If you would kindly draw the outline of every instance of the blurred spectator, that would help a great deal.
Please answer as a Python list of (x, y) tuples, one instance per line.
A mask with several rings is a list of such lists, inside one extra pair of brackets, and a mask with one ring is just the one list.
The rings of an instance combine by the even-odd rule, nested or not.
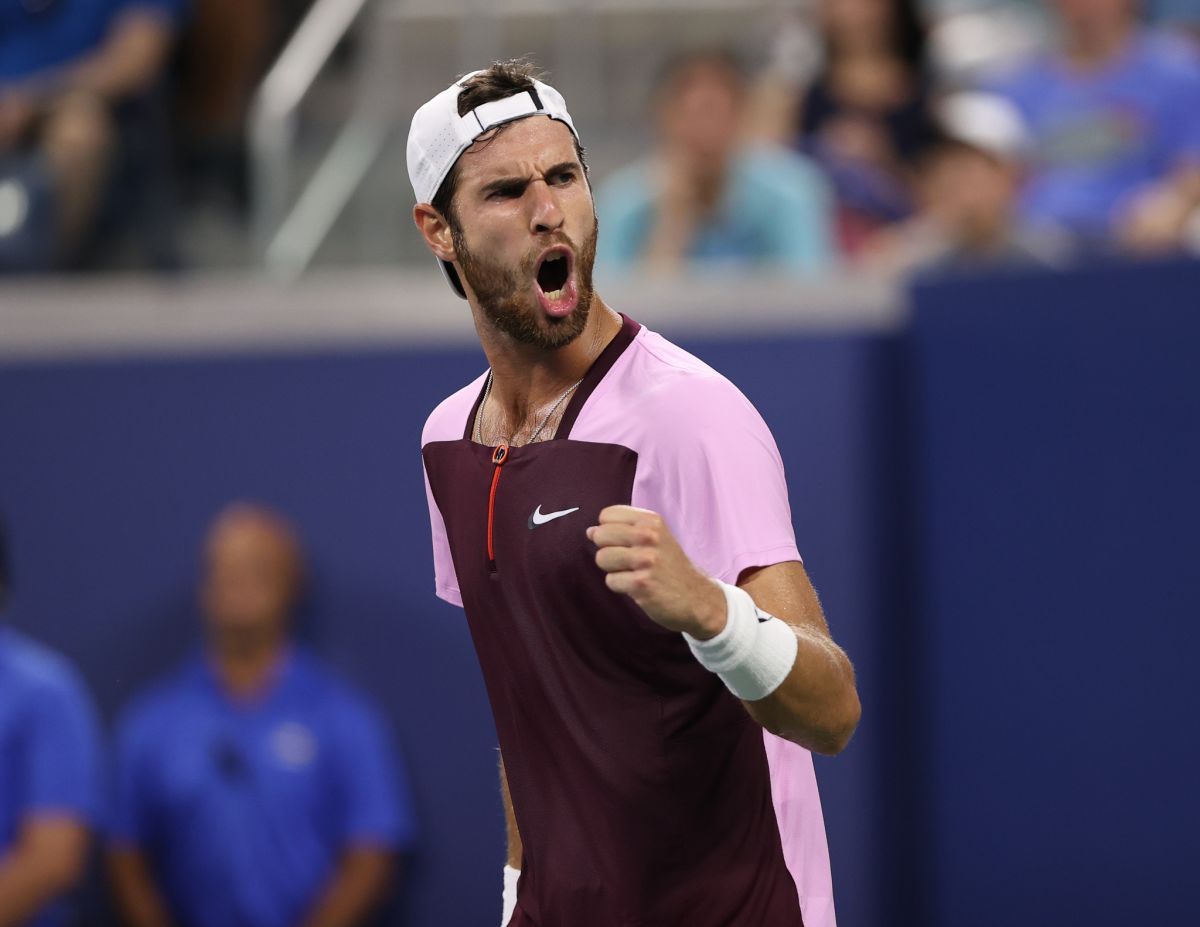
[(249, 194), (244, 133), (251, 96), (263, 75), (271, 50), (271, 40), (278, 27), (280, 0), (192, 0), (192, 14), (181, 44), (177, 72), (176, 124), (185, 182), (192, 199), (218, 202), (243, 215), (248, 207)]
[[(819, 0), (818, 11), (819, 39), (812, 64), (803, 66), (778, 60), (758, 89), (756, 132), (795, 145), (811, 155), (825, 170), (836, 188), (841, 246), (851, 254), (879, 227), (906, 217), (911, 210), (910, 171), (932, 135), (927, 103), (930, 93), (926, 62), (926, 34), (914, 0)], [(796, 43), (793, 54), (812, 54)]]
[(1054, 0), (1053, 7), (1061, 23), (1060, 48), (1023, 64), (997, 82), (995, 88), (1017, 104), (1031, 128), (1037, 148), (1033, 172), (1021, 206), (1024, 219), (1034, 225), (1063, 227), (1085, 246), (1104, 250), (1114, 245), (1142, 253), (1168, 250), (1178, 245), (1190, 214), (1200, 205), (1200, 62), (1194, 49), (1181, 38), (1145, 31), (1138, 23), (1141, 0)]
[[(76, 671), (67, 661), (9, 628), (0, 626), (0, 926), (50, 927), (66, 923), (67, 913), (59, 899), (81, 879), (86, 863), (90, 829), (98, 813), (99, 773), (99, 740), (92, 702)], [(4, 538), (0, 527), (0, 613), (3, 609), (9, 582)]]
[(186, 0), (24, 0), (0, 4), (0, 191), (0, 270), (37, 270), (74, 263), (94, 227), (126, 139), (147, 117), (141, 104), (158, 83)]
[(1045, 50), (1049, 43), (1049, 15), (1043, 0), (951, 0), (940, 10), (927, 10), (926, 19), (929, 25), (927, 58), (933, 81), (940, 89), (960, 89), (976, 87), (990, 74), (1017, 61)]
[(1062, 237), (1028, 231), (1020, 225), (1015, 212), (1031, 148), (1031, 138), (1017, 109), (1004, 98), (980, 93), (959, 93), (944, 100), (936, 109), (939, 138), (930, 145), (918, 168), (917, 194), (918, 212), (913, 218), (880, 232), (865, 248), (860, 266), (891, 275), (985, 266), (1054, 265), (1064, 262), (1068, 248)]
[(676, 271), (702, 264), (718, 267), (769, 267), (805, 273), (823, 268), (831, 257), (830, 199), (824, 180), (810, 163), (782, 148), (746, 147), (741, 143), (747, 90), (746, 79), (735, 57), (722, 51), (691, 52), (669, 62), (659, 80), (655, 96), (658, 148), (651, 156), (616, 173), (596, 192), (597, 210), (604, 234), (599, 237), (599, 266), (627, 266), (638, 264), (655, 271)]
[(359, 924), (384, 900), (395, 872), (394, 853), (411, 843), (413, 822), (397, 764), (378, 715), (361, 696), (289, 640), (289, 616), (300, 588), (302, 567), (297, 539), (281, 517), (265, 509), (241, 504), (219, 515), (208, 536), (201, 602), (207, 629), (207, 651), (137, 701), (120, 722), (116, 805), (110, 840), (110, 867), (120, 908), (129, 924), (144, 927), (178, 924), (190, 927), (347, 927)]

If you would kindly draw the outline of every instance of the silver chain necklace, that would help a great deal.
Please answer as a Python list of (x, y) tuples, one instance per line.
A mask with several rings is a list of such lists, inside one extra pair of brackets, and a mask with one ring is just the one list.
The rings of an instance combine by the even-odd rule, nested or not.
[[(584, 378), (581, 378), (569, 387), (558, 397), (549, 411), (531, 435), (526, 444), (534, 443), (555, 413), (570, 394), (582, 383)], [(476, 414), (474, 434), (476, 443), (483, 444), (481, 429), (483, 412), (491, 392), (493, 381), (493, 373), (489, 370), (488, 377), (483, 397)]]

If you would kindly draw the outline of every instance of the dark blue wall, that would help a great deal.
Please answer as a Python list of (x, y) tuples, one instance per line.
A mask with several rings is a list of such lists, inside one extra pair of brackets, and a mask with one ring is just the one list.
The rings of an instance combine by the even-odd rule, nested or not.
[[(1027, 924), (1193, 924), (1191, 870), (1200, 857), (1195, 669), (1200, 611), (1196, 533), (1200, 520), (1200, 267), (1185, 264), (940, 283), (917, 288), (912, 326), (902, 336), (790, 334), (714, 340), (667, 332), (733, 378), (756, 404), (776, 434), (787, 467), (797, 537), (837, 638), (855, 659), (865, 712), (860, 732), (842, 757), (818, 760), (842, 927), (949, 927)], [(434, 599), (418, 444), (423, 417), (441, 397), (484, 367), (478, 350), (398, 351), (0, 365), (0, 502), (13, 534), (16, 585), (10, 619), (76, 659), (107, 716), (196, 642), (192, 597), (198, 543), (212, 512), (233, 498), (259, 498), (290, 513), (309, 542), (314, 594), (301, 619), (305, 635), (384, 706), (408, 759), (425, 834), (400, 922), (421, 927), (496, 923), (502, 843), (492, 723), (461, 615)]]
[(929, 924), (998, 927), (1019, 924), (1197, 924), (1195, 866), (1200, 857), (1200, 752), (1196, 661), (1200, 640), (1200, 264), (1094, 269), (1071, 277), (1005, 277), (919, 289), (913, 331), (915, 494), (920, 510), (919, 600), (925, 679), (920, 716), (927, 729), (925, 799)]

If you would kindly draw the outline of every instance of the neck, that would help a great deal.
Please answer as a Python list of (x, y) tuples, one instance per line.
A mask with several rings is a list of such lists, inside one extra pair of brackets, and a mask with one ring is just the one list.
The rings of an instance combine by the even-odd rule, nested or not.
[(1134, 32), (1134, 23), (1127, 19), (1100, 21), (1075, 28), (1068, 33), (1065, 42), (1065, 51), (1068, 61), (1075, 66), (1086, 68), (1105, 64), (1120, 54), (1126, 47)]
[(495, 328), (477, 308), (474, 313), (477, 331), (492, 372), (491, 405), (500, 411), (500, 418), (511, 426), (507, 431), (515, 435), (525, 426), (536, 427), (531, 420), (544, 413), (544, 407), (553, 402), (567, 389), (581, 379), (622, 326), (621, 317), (595, 294), (586, 327), (573, 342), (559, 349), (544, 349), (520, 343)]
[(261, 692), (275, 674), (284, 657), (284, 640), (280, 634), (252, 636), (234, 635), (214, 638), (210, 650), (212, 662), (218, 678), (224, 688), (235, 696), (241, 698), (251, 697)]

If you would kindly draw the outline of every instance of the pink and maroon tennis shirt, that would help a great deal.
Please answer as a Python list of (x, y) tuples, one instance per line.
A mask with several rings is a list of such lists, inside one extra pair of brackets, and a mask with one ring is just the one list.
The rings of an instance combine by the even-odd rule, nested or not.
[(723, 376), (655, 333), (624, 317), (623, 326), (573, 393), (554, 439), (502, 451), (475, 443), (470, 437), (486, 374), (441, 403), (427, 421), (422, 441), (432, 526), (437, 595), (464, 608), (489, 694), (525, 854), (514, 927), (834, 927), (828, 852), (815, 776), (809, 751), (763, 732), (717, 677), (698, 665), (681, 636), (652, 622), (631, 599), (608, 590), (585, 532), (606, 505), (630, 504), (659, 512), (693, 562), (710, 575), (732, 584), (745, 569), (798, 559), (782, 463), (770, 431), (749, 401)]

